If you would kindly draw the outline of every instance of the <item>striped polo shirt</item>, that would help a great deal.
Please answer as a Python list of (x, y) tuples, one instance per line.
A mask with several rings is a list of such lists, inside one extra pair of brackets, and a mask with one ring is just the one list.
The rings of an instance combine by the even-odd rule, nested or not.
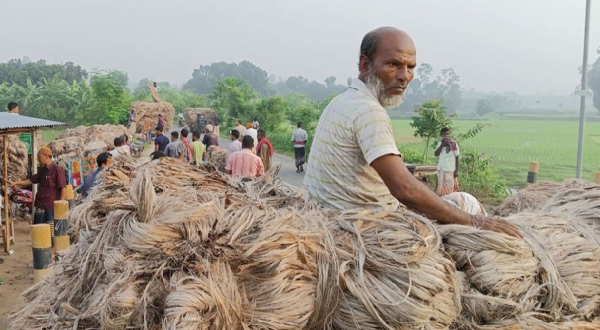
[(310, 158), (304, 182), (310, 196), (324, 206), (344, 210), (354, 208), (396, 210), (400, 203), (393, 197), (381, 178), (370, 164), (379, 157), (390, 154), (400, 155), (394, 137), (390, 118), (386, 110), (360, 79), (354, 79), (349, 89), (332, 100), (321, 115), (310, 152)]

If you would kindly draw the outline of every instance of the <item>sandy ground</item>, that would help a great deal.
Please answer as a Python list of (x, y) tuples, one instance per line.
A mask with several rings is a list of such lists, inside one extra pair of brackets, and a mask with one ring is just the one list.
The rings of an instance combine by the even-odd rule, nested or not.
[(19, 220), (14, 222), (15, 228), (15, 244), (11, 246), (14, 254), (7, 256), (4, 251), (0, 252), (0, 258), (4, 259), (4, 263), (0, 264), (0, 277), (3, 283), (0, 287), (0, 330), (8, 329), (7, 315), (18, 308), (22, 305), (21, 293), (33, 285), (33, 275), (31, 241), (29, 225), (28, 221), (24, 220)]

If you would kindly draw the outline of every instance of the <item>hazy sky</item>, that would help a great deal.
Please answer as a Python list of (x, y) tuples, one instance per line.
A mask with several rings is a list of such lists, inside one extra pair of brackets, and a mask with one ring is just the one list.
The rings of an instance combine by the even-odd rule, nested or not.
[[(89, 70), (96, 68), (126, 70), (134, 83), (143, 77), (180, 84), (188, 80), (199, 65), (218, 61), (237, 62), (248, 59), (268, 72), (281, 77), (297, 75), (321, 81), (332, 74), (341, 82), (356, 75), (357, 53), (362, 36), (368, 31), (379, 26), (390, 25), (406, 30), (416, 41), (418, 63), (428, 62), (437, 70), (452, 66), (460, 76), (463, 87), (491, 91), (544, 92), (571, 93), (580, 80), (577, 69), (582, 62), (585, 0), (372, 0), (368, 1), (346, 0), (159, 0), (48, 1), (0, 0), (0, 61), (28, 56), (33, 60), (44, 58), (50, 63), (72, 61)], [(592, 0), (590, 50), (590, 64), (597, 58), (596, 50), (600, 45), (600, 2)]]

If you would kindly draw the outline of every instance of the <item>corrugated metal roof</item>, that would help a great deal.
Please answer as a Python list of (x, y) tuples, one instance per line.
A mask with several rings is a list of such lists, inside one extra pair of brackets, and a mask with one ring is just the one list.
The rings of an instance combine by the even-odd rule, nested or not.
[(7, 130), (26, 128), (37, 128), (58, 126), (67, 125), (64, 123), (58, 122), (37, 118), (19, 115), (16, 115), (5, 112), (0, 112), (0, 130), (6, 131)]

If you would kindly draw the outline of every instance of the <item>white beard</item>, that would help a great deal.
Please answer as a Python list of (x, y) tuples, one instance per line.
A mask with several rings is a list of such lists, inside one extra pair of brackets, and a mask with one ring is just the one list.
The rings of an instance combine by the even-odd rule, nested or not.
[(386, 94), (386, 87), (382, 80), (377, 76), (374, 70), (369, 70), (366, 84), (368, 88), (376, 97), (380, 103), (384, 108), (395, 108), (399, 106), (403, 102), (404, 92), (402, 94), (390, 96)]

